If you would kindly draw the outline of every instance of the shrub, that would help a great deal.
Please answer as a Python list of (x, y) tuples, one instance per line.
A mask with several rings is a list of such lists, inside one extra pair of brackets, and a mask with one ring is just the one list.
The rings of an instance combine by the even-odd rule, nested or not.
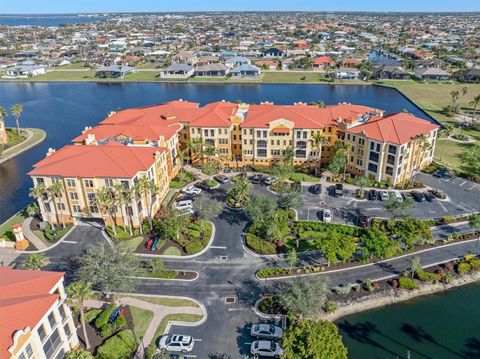
[(466, 274), (470, 271), (470, 265), (468, 263), (464, 262), (458, 264), (457, 269), (458, 274), (462, 276)]
[(217, 166), (213, 164), (209, 163), (206, 163), (201, 165), (201, 170), (204, 174), (209, 175), (214, 175), (218, 173), (219, 171)]
[(447, 224), (453, 223), (455, 220), (456, 219), (452, 216), (450, 215), (446, 215), (448, 216), (443, 216), (442, 219), (442, 223)]
[(373, 283), (371, 279), (366, 279), (364, 285), (365, 290), (370, 291), (368, 292), (372, 292), (374, 289), (375, 288)]
[(453, 278), (453, 274), (451, 272), (447, 272), (442, 278), (443, 283), (448, 284), (452, 282)]
[(334, 288), (334, 290), (337, 294), (341, 295), (345, 295), (349, 294), (352, 288), (350, 284), (348, 284), (344, 286), (338, 286)]
[(107, 340), (97, 350), (97, 359), (124, 359), (128, 358), (132, 355), (136, 348), (136, 342), (134, 334), (131, 330), (123, 330)]
[(335, 302), (331, 301), (326, 301), (323, 308), (326, 313), (332, 313), (336, 311), (337, 307)]
[(204, 247), (204, 245), (200, 242), (202, 241), (194, 241), (185, 246), (185, 250), (187, 253), (188, 254), (194, 254), (200, 252)]
[(188, 229), (188, 228), (183, 231), (184, 234), (190, 237), (196, 238), (200, 238), (201, 234), (200, 231), (199, 231), (192, 229)]
[(480, 269), (480, 260), (471, 260), (470, 263), (470, 267), (471, 271), (479, 271)]
[(126, 327), (127, 323), (126, 319), (123, 317), (118, 316), (114, 321), (114, 322), (110, 324), (110, 323), (105, 324), (100, 330), (100, 336), (103, 338), (107, 338), (109, 337), (115, 332)]
[(113, 304), (109, 304), (98, 316), (95, 321), (95, 327), (98, 329), (102, 328), (105, 324), (107, 324), (111, 316), (115, 310), (117, 305)]
[(257, 253), (266, 255), (271, 254), (276, 254), (276, 247), (274, 243), (267, 241), (263, 240), (257, 236), (251, 233), (246, 233), (245, 236), (245, 240), (248, 247)]
[(356, 283), (354, 284), (352, 284), (350, 285), (352, 290), (356, 292), (360, 291), (361, 287), (360, 284)]
[(103, 310), (99, 309), (94, 308), (85, 312), (84, 317), (85, 317), (85, 321), (89, 322), (89, 323), (94, 321), (102, 311)]
[(417, 283), (412, 279), (407, 277), (403, 277), (399, 278), (399, 287), (402, 289), (410, 290), (417, 289), (418, 287)]
[(445, 269), (445, 270), (450, 271), (452, 271), (454, 268), (454, 266), (452, 262), (448, 262), (443, 265)]
[(218, 186), (218, 182), (212, 179), (206, 179), (203, 181), (203, 185), (204, 184), (210, 188), (214, 188), (214, 187)]
[(264, 268), (259, 270), (258, 270), (256, 274), (257, 274), (258, 278), (264, 279), (265, 278), (275, 277), (276, 276), (286, 275), (290, 274), (288, 269), (280, 268)]
[(416, 272), (416, 276), (420, 281), (427, 282), (432, 282), (436, 283), (437, 282), (441, 279), (441, 274), (431, 273), (427, 271), (422, 270)]

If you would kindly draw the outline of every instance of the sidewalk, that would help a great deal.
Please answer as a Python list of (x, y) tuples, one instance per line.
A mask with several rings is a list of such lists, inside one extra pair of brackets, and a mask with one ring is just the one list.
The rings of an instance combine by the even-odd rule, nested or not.
[(36, 250), (42, 250), (48, 248), (48, 246), (31, 231), (30, 226), (31, 223), (33, 219), (31, 217), (27, 217), (22, 224), (22, 230), (25, 237), (28, 240), (38, 249)]

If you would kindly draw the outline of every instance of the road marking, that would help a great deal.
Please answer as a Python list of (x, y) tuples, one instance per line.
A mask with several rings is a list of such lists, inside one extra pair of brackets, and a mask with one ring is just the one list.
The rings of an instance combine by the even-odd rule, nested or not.
[(460, 185), (459, 183), (459, 187), (461, 187), (467, 183), (467, 181), (462, 182)]
[(468, 189), (471, 190), (477, 187), (478, 185), (479, 184), (474, 184), (473, 186)]
[(192, 340), (196, 341), (201, 342), (202, 340), (203, 339), (195, 338)]
[(73, 241), (64, 240), (63, 243), (70, 243), (75, 244), (79, 242)]
[(448, 212), (445, 206), (442, 202), (439, 201), (437, 202), (443, 210), (444, 212)]
[(434, 214), (437, 212), (433, 210), (429, 210), (428, 212)]
[(210, 246), (211, 249), (227, 249), (226, 246)]
[(239, 311), (243, 310), (243, 308), (229, 308), (228, 311)]
[(197, 355), (184, 355), (185, 358), (197, 358)]
[(246, 342), (243, 344), (247, 345), (251, 345), (253, 343), (251, 342)]

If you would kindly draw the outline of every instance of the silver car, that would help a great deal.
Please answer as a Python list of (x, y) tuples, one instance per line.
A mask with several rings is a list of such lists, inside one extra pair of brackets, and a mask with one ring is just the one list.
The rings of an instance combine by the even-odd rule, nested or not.
[(264, 340), (260, 340), (258, 341), (254, 341), (251, 345), (250, 351), (254, 358), (264, 357), (275, 358), (280, 358), (283, 353), (283, 350), (277, 342)]
[(250, 334), (252, 337), (266, 339), (280, 339), (283, 335), (283, 331), (280, 327), (270, 324), (254, 324), (251, 328)]

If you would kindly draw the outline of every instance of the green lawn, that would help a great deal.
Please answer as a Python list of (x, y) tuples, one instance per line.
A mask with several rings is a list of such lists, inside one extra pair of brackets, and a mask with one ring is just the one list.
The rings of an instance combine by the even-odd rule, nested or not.
[(73, 69), (88, 69), (88, 67), (85, 67), (85, 63), (83, 62), (80, 62), (76, 63), (68, 65), (58, 67), (58, 69), (62, 70)]
[(173, 246), (169, 246), (164, 252), (163, 255), (180, 256), (181, 256), (181, 252), (179, 248)]
[(16, 153), (20, 153), (26, 148), (32, 145), (40, 142), (44, 140), (46, 136), (46, 132), (44, 130), (35, 128), (26, 128), (33, 133), (32, 137), (27, 141), (23, 141), (20, 145), (17, 140), (19, 139), (15, 129), (14, 134), (12, 134), (12, 130), (8, 130), (7, 134), (9, 135), (9, 142), (11, 137), (16, 139), (16, 147), (10, 146), (5, 149), (0, 155), (0, 159), (11, 156)]
[(142, 236), (138, 236), (131, 238), (132, 239), (123, 240), (123, 244), (124, 242), (126, 246), (134, 251), (135, 251), (140, 244), (144, 241), (144, 237)]
[(143, 337), (148, 327), (154, 316), (152, 311), (129, 305), (129, 309), (132, 316), (134, 328), (133, 330), (135, 334), (136, 338)]
[[(77, 81), (94, 80), (95, 70), (90, 70), (86, 69), (85, 71), (52, 71), (45, 74), (33, 77), (28, 79), (28, 81)], [(25, 81), (27, 80), (22, 80)]]
[[(148, 62), (147, 63), (143, 63), (136, 66), (136, 69), (157, 69), (158, 66), (163, 66), (163, 64), (158, 62), (154, 63)], [(160, 71), (160, 67), (158, 70)]]
[(320, 178), (316, 177), (306, 174), (298, 172), (289, 177), (290, 180), (294, 181), (313, 182), (315, 183), (320, 181)]
[(3, 223), (0, 226), (0, 238), (4, 238), (8, 240), (14, 241), (15, 239), (11, 230), (11, 226), (14, 224), (21, 223), (26, 219), (26, 215), (21, 211), (11, 217)]
[(191, 322), (191, 323), (200, 321), (203, 317), (203, 315), (191, 314), (171, 314), (164, 317), (161, 322), (157, 329), (151, 344), (156, 344), (159, 337), (163, 335), (165, 332), (167, 325), (169, 321), (176, 321)]
[[(128, 82), (131, 81), (133, 82), (138, 81), (142, 82), (143, 81), (149, 81), (147, 82), (157, 81), (160, 70), (156, 71), (138, 71), (127, 75), (122, 79), (120, 79)], [(119, 80), (114, 80), (117, 81)]]
[(313, 72), (314, 71), (298, 72), (291, 72), (287, 71), (275, 72), (268, 72), (264, 71), (262, 74), (262, 82), (268, 83), (283, 82), (287, 83), (292, 82), (317, 82), (315, 83), (323, 82), (327, 83), (329, 81), (325, 77), (323, 73)]
[(192, 300), (180, 298), (157, 297), (141, 296), (129, 295), (129, 297), (132, 297), (137, 299), (155, 304), (172, 307), (198, 307), (198, 304)]
[(26, 134), (20, 128), (20, 134), (18, 134), (17, 129), (9, 128), (6, 129), (7, 139), (7, 146), (4, 148), (6, 149), (10, 147), (14, 146), (20, 143), (26, 139)]

